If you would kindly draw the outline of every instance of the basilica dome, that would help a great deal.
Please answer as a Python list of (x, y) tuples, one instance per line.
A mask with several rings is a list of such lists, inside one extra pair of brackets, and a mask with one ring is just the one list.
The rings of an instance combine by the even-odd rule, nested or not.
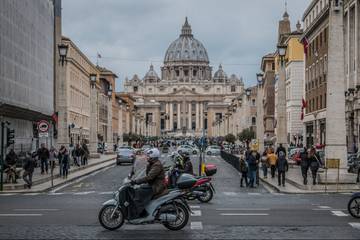
[(175, 62), (198, 62), (209, 63), (208, 55), (206, 50), (202, 43), (198, 40), (193, 37), (191, 27), (188, 22), (187, 17), (182, 28), (180, 37), (170, 44), (165, 54), (164, 63)]

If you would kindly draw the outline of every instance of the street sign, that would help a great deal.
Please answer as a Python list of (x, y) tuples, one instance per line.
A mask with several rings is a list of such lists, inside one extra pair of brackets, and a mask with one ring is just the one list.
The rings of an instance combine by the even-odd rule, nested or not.
[(40, 133), (47, 133), (49, 129), (49, 123), (45, 120), (40, 120), (38, 123), (38, 127), (39, 135), (40, 137)]
[(49, 133), (47, 132), (39, 132), (38, 137), (39, 135), (39, 138), (45, 137), (49, 137)]

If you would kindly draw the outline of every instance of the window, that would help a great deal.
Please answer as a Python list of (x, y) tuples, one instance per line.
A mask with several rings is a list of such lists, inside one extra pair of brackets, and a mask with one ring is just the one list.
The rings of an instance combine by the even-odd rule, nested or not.
[(184, 75), (187, 76), (189, 75), (189, 71), (188, 70), (184, 70)]
[(273, 61), (272, 65), (272, 69), (274, 72), (275, 68), (275, 63)]
[(322, 109), (323, 103), (322, 105), (323, 98), (322, 100), (322, 95), (320, 95), (320, 108), (318, 109)]
[(252, 99), (252, 106), (255, 106), (256, 104), (256, 100), (254, 99)]
[(236, 86), (231, 86), (231, 92), (235, 92), (236, 90)]
[(196, 77), (197, 73), (197, 71), (195, 70), (193, 70), (193, 76)]
[(195, 92), (195, 88), (192, 88), (192, 92)]
[(180, 74), (179, 70), (176, 70), (176, 76), (179, 77), (180, 75)]
[(252, 125), (256, 125), (256, 117), (252, 117)]
[(176, 92), (178, 90), (175, 88), (174, 87), (173, 92)]
[(134, 92), (137, 92), (138, 91), (138, 87), (136, 86), (134, 86), (133, 89)]
[(324, 43), (328, 42), (327, 41), (327, 28), (325, 28), (324, 31)]

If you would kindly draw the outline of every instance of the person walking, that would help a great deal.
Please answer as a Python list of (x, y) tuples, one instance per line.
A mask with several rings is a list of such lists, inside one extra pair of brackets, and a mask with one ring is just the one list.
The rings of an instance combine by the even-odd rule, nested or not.
[(271, 173), (271, 178), (275, 178), (276, 162), (278, 158), (277, 155), (274, 154), (274, 150), (271, 148), (270, 147), (269, 152), (267, 156), (270, 167)]
[(309, 167), (309, 165), (308, 152), (306, 147), (305, 147), (301, 150), (300, 155), (301, 161), (300, 163), (302, 176), (303, 178), (303, 184), (306, 185), (307, 185), (308, 181), (307, 178)]
[(279, 158), (279, 153), (282, 152), (285, 154), (285, 158), (286, 156), (286, 150), (283, 146), (281, 142), (279, 145), (279, 146), (276, 151), (276, 154)]
[(250, 180), (249, 185), (251, 188), (255, 188), (256, 179), (257, 169), (260, 157), (259, 153), (256, 152), (258, 151), (252, 150), (248, 158), (249, 172)]
[(245, 179), (245, 185), (247, 188), (249, 184), (247, 174), (248, 176), (249, 167), (247, 161), (246, 162), (244, 156), (240, 156), (240, 158), (239, 169), (241, 173), (240, 186), (241, 188), (244, 187), (243, 182)]
[(285, 156), (285, 153), (281, 151), (280, 153), (279, 151), (279, 157), (276, 162), (276, 167), (278, 171), (278, 185), (281, 186), (285, 187), (285, 172), (288, 171), (288, 162)]
[(40, 160), (41, 164), (41, 174), (44, 174), (46, 172), (47, 175), (48, 173), (48, 160), (50, 156), (49, 150), (46, 147), (44, 143), (42, 143), (41, 146), (41, 148), (39, 148), (36, 155), (37, 155)]
[(80, 167), (81, 159), (82, 152), (79, 144), (76, 144), (76, 146), (72, 153), (72, 156), (74, 160), (74, 164), (79, 167)]
[(56, 163), (55, 162), (58, 157), (58, 154), (55, 148), (55, 147), (52, 146), (50, 149), (49, 154), (49, 160), (51, 172), (52, 174), (55, 167)]
[(316, 185), (316, 179), (318, 170), (322, 164), (319, 156), (316, 152), (315, 148), (313, 146), (310, 150), (309, 157), (308, 156), (309, 160), (310, 168), (312, 175), (313, 181), (313, 185)]
[(31, 153), (26, 153), (26, 155), (24, 161), (23, 170), (24, 168), (23, 176), (22, 176), (25, 183), (24, 188), (28, 188), (31, 189), (32, 183), (32, 178), (35, 167), (35, 161), (32, 157)]
[[(83, 156), (82, 157), (82, 165), (86, 165), (88, 164), (88, 160), (90, 153), (88, 148), (85, 142), (82, 145)], [(117, 150), (117, 146), (116, 144), (116, 148)]]
[(269, 163), (267, 155), (268, 153), (268, 149), (265, 149), (265, 150), (262, 155), (261, 160), (261, 165), (263, 173), (264, 180), (265, 179), (267, 179), (267, 174), (269, 166)]
[(60, 150), (59, 151), (61, 154), (62, 158), (61, 162), (62, 164), (61, 166), (62, 170), (63, 178), (67, 178), (69, 170), (69, 163), (70, 161), (68, 152), (65, 146), (61, 146)]

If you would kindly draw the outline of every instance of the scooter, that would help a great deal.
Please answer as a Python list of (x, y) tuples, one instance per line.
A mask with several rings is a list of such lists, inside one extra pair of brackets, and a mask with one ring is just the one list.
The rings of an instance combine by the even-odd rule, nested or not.
[(125, 222), (129, 224), (139, 225), (142, 224), (163, 224), (167, 229), (175, 231), (180, 230), (186, 226), (188, 222), (191, 210), (184, 197), (184, 193), (181, 189), (192, 187), (197, 181), (194, 177), (188, 174), (182, 175), (178, 180), (178, 190), (169, 191), (166, 195), (161, 196), (158, 198), (150, 201), (144, 208), (143, 212), (139, 215), (133, 216), (129, 214), (135, 206), (133, 205), (131, 199), (126, 194), (127, 191), (137, 188), (130, 184), (131, 178), (133, 174), (130, 174), (129, 177), (124, 180), (124, 184), (114, 194), (113, 198), (105, 202), (99, 213), (98, 218), (101, 225), (106, 229), (111, 230), (115, 230), (121, 227)]
[(352, 217), (356, 218), (360, 218), (360, 193), (358, 192), (359, 193), (354, 193), (348, 203), (348, 211)]

